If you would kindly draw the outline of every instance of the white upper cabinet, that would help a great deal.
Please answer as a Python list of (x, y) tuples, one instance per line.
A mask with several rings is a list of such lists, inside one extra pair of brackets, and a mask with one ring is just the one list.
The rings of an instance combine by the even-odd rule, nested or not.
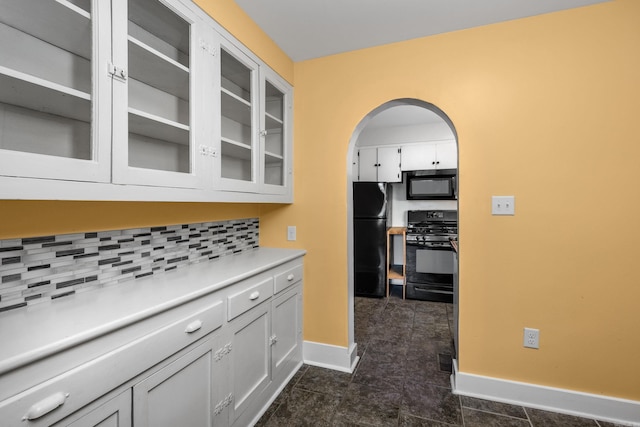
[(292, 114), (292, 107), (291, 92), (287, 84), (278, 76), (270, 70), (263, 68), (261, 78), (261, 102), (262, 112), (260, 125), (261, 147), (261, 159), (262, 193), (284, 194), (291, 187), (292, 169), (291, 162)]
[(358, 151), (358, 181), (362, 181), (377, 182), (378, 164), (377, 147), (370, 147), (368, 148), (360, 148)]
[(113, 74), (114, 129), (113, 148), (113, 182), (121, 184), (135, 184), (197, 188), (202, 184), (197, 175), (204, 168), (197, 162), (204, 158), (197, 155), (196, 142), (199, 109), (194, 108), (201, 93), (194, 90), (197, 71), (202, 69), (203, 50), (198, 48), (198, 41), (203, 39), (199, 32), (201, 26), (192, 12), (178, 3), (169, 4), (159, 0), (113, 0), (113, 62), (110, 66)]
[(292, 87), (189, 0), (0, 0), (0, 199), (118, 200), (292, 202), (292, 109)]
[(393, 146), (389, 147), (372, 147), (360, 148), (358, 152), (358, 162), (359, 166), (358, 181), (383, 182), (402, 182), (402, 177), (400, 165), (401, 155), (401, 150), (399, 146)]
[(258, 159), (259, 154), (257, 129), (259, 124), (258, 95), (258, 64), (230, 43), (222, 42), (220, 50), (220, 109), (221, 113), (219, 167), (219, 186), (224, 189), (240, 191), (257, 191), (259, 170)]
[(223, 40), (220, 49), (220, 125), (219, 174), (218, 187), (225, 190), (284, 195), (291, 189), (291, 167), (290, 163), (291, 143), (291, 93), (290, 86), (271, 70), (257, 63), (232, 44)]
[(0, 4), (0, 175), (103, 182), (110, 181), (110, 128), (95, 125), (110, 122), (110, 78), (97, 70), (106, 63), (110, 40), (99, 35), (98, 30), (110, 22), (110, 7), (104, 2), (85, 0), (66, 1), (2, 0)]
[(401, 167), (403, 171), (425, 170), (446, 169), (457, 169), (457, 146), (454, 140), (440, 143), (431, 143), (404, 145), (402, 148)]
[(437, 157), (436, 160), (436, 169), (455, 169), (458, 167), (457, 156), (457, 144), (453, 141), (445, 143), (440, 143), (436, 144)]

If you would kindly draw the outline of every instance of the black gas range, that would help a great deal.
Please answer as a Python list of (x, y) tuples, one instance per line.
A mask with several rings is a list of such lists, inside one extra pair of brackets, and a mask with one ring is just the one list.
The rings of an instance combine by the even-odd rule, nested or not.
[(433, 247), (446, 246), (450, 247), (449, 241), (457, 238), (457, 211), (451, 210), (413, 210), (408, 212), (407, 243), (415, 245)]
[(407, 298), (435, 301), (448, 302), (453, 302), (453, 249), (449, 241), (457, 239), (457, 211), (451, 210), (413, 210), (408, 212), (407, 235), (407, 285), (406, 294)]

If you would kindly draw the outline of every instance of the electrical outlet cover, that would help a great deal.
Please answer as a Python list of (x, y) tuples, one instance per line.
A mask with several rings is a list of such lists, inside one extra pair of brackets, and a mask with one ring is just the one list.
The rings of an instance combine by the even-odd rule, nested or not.
[(524, 339), (523, 343), (524, 347), (538, 349), (539, 347), (539, 330), (531, 328), (524, 328)]

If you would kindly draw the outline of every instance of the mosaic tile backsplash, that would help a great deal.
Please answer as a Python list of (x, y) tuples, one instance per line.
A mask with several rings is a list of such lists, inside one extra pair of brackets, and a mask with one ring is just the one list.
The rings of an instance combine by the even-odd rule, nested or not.
[(62, 235), (17, 239), (0, 240), (0, 312), (19, 309), (25, 306), (59, 298), (99, 287), (160, 273), (195, 263), (218, 258), (259, 247), (259, 220), (254, 218), (214, 222)]

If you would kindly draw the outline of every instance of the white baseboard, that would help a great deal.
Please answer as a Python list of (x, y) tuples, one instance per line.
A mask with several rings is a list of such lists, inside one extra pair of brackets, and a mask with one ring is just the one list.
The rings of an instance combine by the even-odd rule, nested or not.
[(352, 373), (359, 359), (357, 355), (357, 344), (353, 343), (349, 348), (326, 344), (308, 341), (304, 341), (303, 346), (303, 359), (306, 364), (345, 372)]
[(452, 375), (452, 387), (454, 393), (462, 395), (540, 409), (632, 426), (640, 426), (640, 402), (611, 397), (513, 381), (467, 373), (458, 371), (457, 362), (454, 359), (454, 371)]

